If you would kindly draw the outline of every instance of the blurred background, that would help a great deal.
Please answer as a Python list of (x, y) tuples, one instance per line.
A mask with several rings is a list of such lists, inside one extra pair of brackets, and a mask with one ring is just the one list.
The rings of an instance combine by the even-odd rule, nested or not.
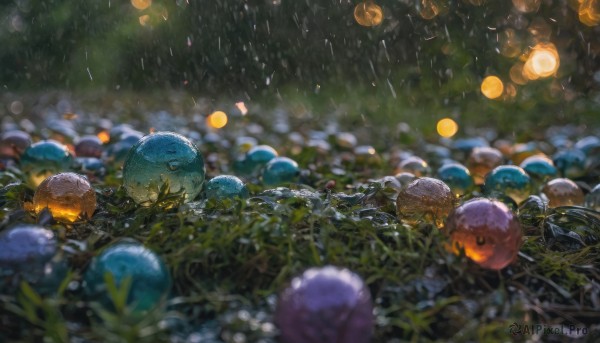
[(348, 116), (395, 124), (402, 122), (414, 124), (433, 122), (442, 117), (452, 117), (462, 125), (491, 125), (508, 132), (524, 127), (565, 123), (597, 126), (600, 114), (600, 0), (381, 0), (373, 1), (317, 0), (106, 0), (98, 1), (61, 0), (5, 0), (0, 5), (0, 83), (5, 94), (38, 94), (55, 90), (96, 94), (154, 94), (164, 92), (183, 92), (199, 97), (252, 101), (267, 105), (302, 103), (322, 118), (338, 111)]

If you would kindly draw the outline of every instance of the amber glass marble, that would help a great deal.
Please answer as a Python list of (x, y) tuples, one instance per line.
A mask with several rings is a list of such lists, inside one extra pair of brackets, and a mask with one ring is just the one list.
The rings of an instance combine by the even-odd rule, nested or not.
[(486, 174), (503, 163), (503, 154), (497, 149), (489, 147), (477, 147), (472, 150), (467, 162), (467, 166), (476, 185), (483, 185)]
[(80, 219), (88, 220), (92, 216), (96, 208), (96, 198), (95, 191), (85, 177), (74, 173), (60, 173), (49, 177), (40, 184), (33, 197), (33, 211), (38, 214), (47, 207), (55, 220), (64, 223), (72, 223)]
[(562, 206), (582, 206), (584, 203), (584, 196), (583, 192), (576, 183), (569, 179), (565, 178), (558, 178), (550, 181), (545, 184), (542, 190), (542, 192), (548, 200), (548, 206), (551, 208)]
[(516, 259), (521, 244), (522, 232), (518, 219), (508, 207), (501, 202), (484, 198), (476, 198), (464, 203), (451, 212), (444, 229), (451, 242), (452, 251), (457, 254), (464, 250), (465, 255), (482, 267), (488, 269), (499, 270), (507, 266)]
[(399, 193), (396, 201), (398, 217), (403, 221), (411, 225), (415, 225), (421, 222), (433, 223), (439, 228), (441, 228), (447, 216), (454, 206), (455, 198), (450, 188), (443, 182), (437, 179), (424, 177), (415, 180), (409, 184), (403, 189)]

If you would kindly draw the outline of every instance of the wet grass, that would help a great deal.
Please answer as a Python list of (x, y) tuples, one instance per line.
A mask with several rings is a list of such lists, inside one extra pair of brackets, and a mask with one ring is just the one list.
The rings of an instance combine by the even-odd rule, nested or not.
[[(324, 155), (311, 147), (295, 153), (287, 151), (306, 171), (302, 176), (303, 183), (273, 191), (256, 184), (250, 186), (253, 195), (250, 199), (220, 202), (200, 200), (184, 205), (177, 194), (162, 194), (158, 203), (150, 207), (138, 207), (125, 195), (116, 168), (103, 181), (95, 183), (98, 200), (97, 210), (92, 220), (66, 227), (59, 224), (52, 225), (62, 240), (64, 257), (70, 266), (70, 273), (56, 294), (42, 297), (25, 284), (18, 292), (0, 295), (0, 341), (102, 342), (109, 341), (134, 342), (276, 342), (277, 333), (272, 316), (277, 294), (297, 275), (309, 267), (328, 265), (347, 267), (361, 276), (369, 287), (375, 304), (376, 326), (373, 342), (435, 341), (488, 342), (524, 341), (534, 339), (553, 341), (593, 341), (600, 338), (600, 214), (583, 208), (549, 209), (524, 206), (518, 213), (523, 223), (525, 236), (518, 261), (501, 271), (483, 270), (467, 259), (448, 252), (446, 239), (441, 231), (427, 224), (413, 228), (398, 221), (389, 189), (368, 180), (390, 174), (389, 155), (384, 150), (380, 160), (346, 164), (344, 173), (333, 172), (334, 162), (344, 151), (338, 149)], [(174, 282), (169, 301), (141, 319), (122, 305), (114, 313), (85, 298), (82, 291), (82, 274), (93, 256), (106, 245), (125, 237), (136, 239), (162, 256), (167, 264)], [(24, 202), (32, 200), (33, 191), (20, 183), (18, 169), (0, 173), (0, 229), (18, 222), (34, 223), (37, 219), (22, 210)], [(564, 329), (560, 334), (525, 334), (513, 336), (509, 328), (514, 324)], [(208, 170), (211, 175), (227, 170), (229, 156), (225, 147), (202, 146), (204, 155), (217, 154), (221, 166)], [(591, 172), (579, 181), (591, 185), (600, 182)], [(406, 142), (419, 142), (416, 128)], [(586, 329), (586, 335), (571, 332), (571, 328)], [(292, 112), (297, 101), (289, 98)], [(315, 105), (315, 111), (330, 105)], [(581, 239), (574, 242), (572, 231)], [(351, 118), (361, 118), (359, 110)], [(476, 191), (465, 198), (478, 195)]]

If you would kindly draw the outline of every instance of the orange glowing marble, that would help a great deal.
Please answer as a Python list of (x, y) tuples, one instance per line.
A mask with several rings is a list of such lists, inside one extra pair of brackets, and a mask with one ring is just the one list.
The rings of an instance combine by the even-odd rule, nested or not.
[(497, 149), (489, 147), (477, 147), (472, 150), (467, 162), (467, 166), (473, 178), (476, 185), (483, 185), (485, 177), (489, 172), (503, 163), (503, 154)]
[(132, 6), (139, 10), (143, 10), (146, 9), (152, 5), (152, 0), (131, 0), (131, 2)]
[(584, 196), (583, 192), (576, 183), (566, 178), (557, 178), (546, 183), (542, 190), (542, 192), (548, 200), (548, 206), (551, 208), (562, 206), (582, 206), (584, 203)]
[(444, 230), (451, 242), (451, 250), (457, 255), (463, 249), (466, 256), (483, 268), (497, 270), (504, 268), (516, 259), (521, 244), (522, 232), (518, 219), (506, 205), (499, 201), (482, 198), (477, 198), (466, 202), (452, 211), (449, 216)]
[(81, 219), (90, 219), (96, 208), (96, 198), (95, 191), (85, 177), (74, 173), (60, 173), (49, 177), (42, 182), (37, 189), (34, 195), (31, 209), (37, 215), (47, 207), (56, 221), (69, 224)]
[(383, 19), (383, 12), (381, 7), (372, 1), (366, 1), (358, 4), (355, 8), (354, 13), (354, 17), (357, 23), (363, 26), (370, 27), (379, 25)]
[(426, 222), (435, 224), (439, 228), (441, 228), (448, 214), (454, 208), (455, 198), (450, 188), (442, 181), (433, 178), (423, 177), (413, 181), (400, 191), (396, 201), (398, 218), (411, 225), (416, 225), (421, 222)]

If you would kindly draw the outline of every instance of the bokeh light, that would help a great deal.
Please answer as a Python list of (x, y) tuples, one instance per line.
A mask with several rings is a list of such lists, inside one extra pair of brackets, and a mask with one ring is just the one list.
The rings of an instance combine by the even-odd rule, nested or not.
[(503, 93), (504, 89), (504, 85), (502, 81), (499, 77), (491, 75), (486, 77), (481, 84), (481, 91), (483, 95), (490, 99), (495, 99), (500, 97)]
[(227, 114), (222, 111), (215, 111), (207, 117), (207, 123), (209, 127), (217, 129), (223, 128), (227, 124), (228, 120)]
[(139, 17), (139, 22), (141, 26), (147, 26), (149, 24), (150, 20), (150, 16), (146, 14)]
[(513, 4), (514, 7), (520, 12), (524, 13), (528, 13), (537, 12), (540, 6), (541, 2), (541, 0), (512, 0)]
[(447, 138), (453, 137), (458, 131), (458, 125), (453, 119), (449, 118), (444, 118), (440, 120), (439, 120), (437, 124), (437, 131), (440, 136)]
[(531, 80), (534, 80), (538, 78), (545, 78), (554, 75), (558, 69), (560, 64), (560, 59), (558, 53), (554, 44), (550, 43), (540, 43), (534, 46), (524, 66), (523, 71), (524, 76)]
[(108, 131), (105, 130), (98, 133), (97, 136), (102, 142), (104, 144), (108, 143), (110, 140), (110, 135)]
[(591, 26), (596, 26), (600, 24), (600, 0), (582, 0), (584, 1), (579, 0), (580, 3), (578, 11), (579, 19), (584, 25)]
[(355, 7), (354, 14), (355, 19), (357, 23), (363, 26), (369, 27), (378, 25), (382, 22), (383, 18), (383, 12), (381, 7), (372, 1), (367, 1), (360, 3)]
[(146, 9), (152, 5), (152, 0), (131, 0), (131, 3), (133, 7), (139, 10), (143, 10)]

